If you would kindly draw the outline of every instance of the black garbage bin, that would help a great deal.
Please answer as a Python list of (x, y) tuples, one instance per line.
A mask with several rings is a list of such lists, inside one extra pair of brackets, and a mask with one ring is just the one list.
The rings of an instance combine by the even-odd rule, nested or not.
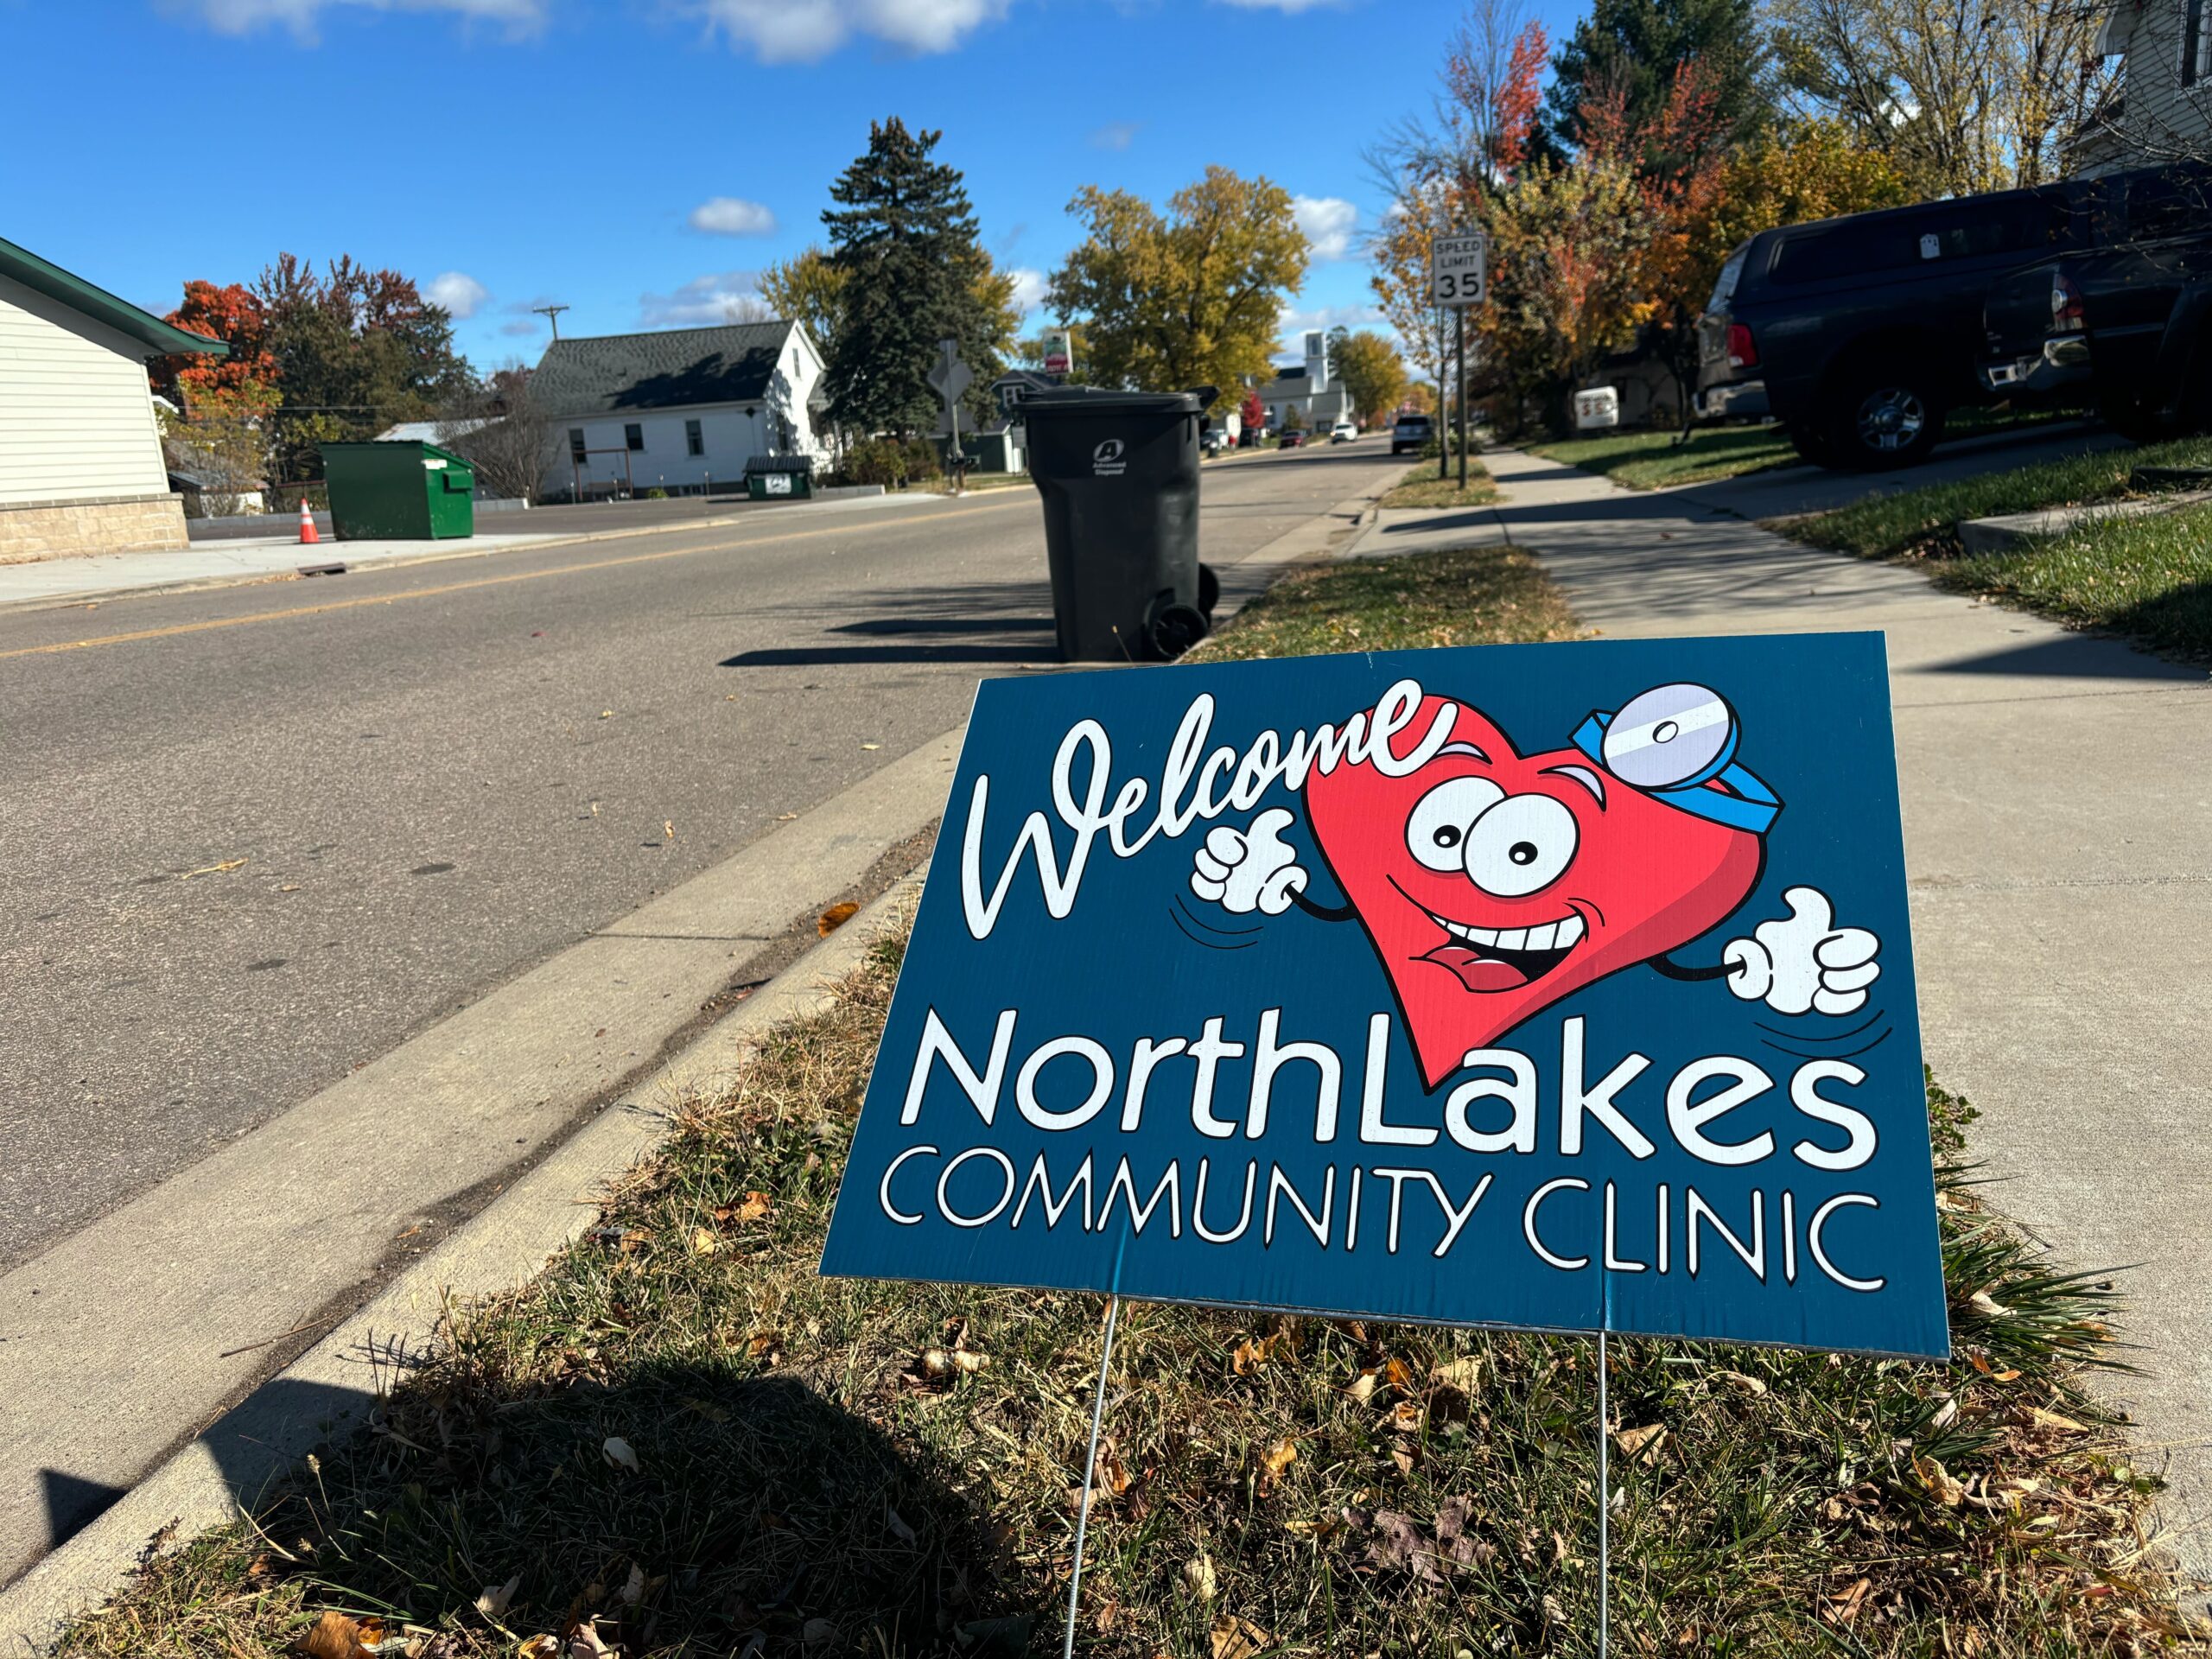
[(1211, 392), (1147, 393), (1065, 386), (1033, 394), (1018, 405), (1027, 435), (1030, 472), (1043, 500), (1048, 561), (1059, 647), (1065, 661), (1120, 662), (1179, 657), (1208, 632), (1215, 590), (1198, 561), (1199, 426)]

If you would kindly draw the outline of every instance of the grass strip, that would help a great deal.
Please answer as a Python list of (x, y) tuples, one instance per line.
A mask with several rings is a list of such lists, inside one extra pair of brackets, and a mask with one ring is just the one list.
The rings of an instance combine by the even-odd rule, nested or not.
[(1433, 459), (1411, 467), (1398, 484), (1378, 500), (1379, 509), (1442, 509), (1480, 506), (1497, 499), (1497, 492), (1493, 480), (1471, 454), (1467, 460), (1467, 486), (1463, 491), (1458, 484), (1458, 457), (1452, 458), (1448, 477), (1438, 478)]
[[(64, 1656), (403, 1653), (416, 1659), (591, 1659), (591, 1656), (1012, 1656), (1056, 1649), (1103, 1308), (1098, 1297), (820, 1279), (814, 1268), (906, 940), (903, 927), (877, 943), (827, 1011), (772, 1031), (728, 1093), (689, 1103), (657, 1156), (616, 1186), (596, 1226), (528, 1287), (451, 1313), (442, 1344), (393, 1386), (368, 1433), (323, 1454), (244, 1521), (155, 1561), (117, 1602), (68, 1632)], [(2108, 1287), (2062, 1272), (1976, 1203), (1958, 1164), (1971, 1108), (1930, 1086), (1955, 1362), (1946, 1367), (1714, 1345), (1623, 1341), (1613, 1349), (1615, 1637), (1624, 1653), (2066, 1656), (2157, 1651), (2194, 1639), (2140, 1540), (2150, 1479), (2080, 1386), (2085, 1368), (2109, 1359)], [(1116, 1659), (1587, 1652), (1595, 1610), (1591, 1345), (1583, 1341), (1135, 1305), (1124, 1311), (1091, 1534), (1080, 1650)], [(1269, 655), (1300, 639), (1379, 648), (1453, 638), (1564, 638), (1573, 622), (1523, 554), (1501, 547), (1324, 566), (1292, 575), (1211, 645), (1217, 656)]]
[(1436, 550), (1406, 556), (1341, 561), (1294, 569), (1184, 660), (1194, 662), (1252, 659), (1342, 652), (1576, 639), (1582, 632), (1561, 595), (1527, 552), (1515, 546)]
[(1928, 571), (1939, 587), (2006, 600), (2070, 625), (2120, 632), (2160, 650), (2197, 659), (2212, 658), (2212, 508), (2199, 507), (2154, 517), (2097, 521), (2023, 550), (1944, 560), (1930, 563)]
[(1727, 478), (1775, 467), (1799, 464), (1799, 458), (1778, 427), (1708, 427), (1694, 429), (1687, 442), (1678, 443), (1673, 431), (1623, 431), (1530, 445), (1529, 453), (1604, 475), (1625, 486), (1645, 490)]
[(1870, 557), (1948, 556), (1961, 550), (1955, 526), (1961, 521), (2117, 499), (2127, 495), (2129, 472), (2140, 465), (2202, 466), (2212, 463), (2212, 438), (2196, 437), (2154, 445), (2084, 454), (1866, 499), (1834, 512), (1802, 518), (1770, 521), (1769, 527), (1814, 545)]

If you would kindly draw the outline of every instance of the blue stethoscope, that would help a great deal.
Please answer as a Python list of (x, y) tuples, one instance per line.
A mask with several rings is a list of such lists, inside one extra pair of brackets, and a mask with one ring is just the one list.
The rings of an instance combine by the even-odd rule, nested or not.
[[(1692, 683), (1675, 683), (1648, 690), (1613, 713), (1592, 712), (1576, 730), (1573, 740), (1577, 748), (1616, 779), (1695, 816), (1752, 834), (1765, 834), (1783, 806), (1777, 796), (1734, 759), (1740, 734), (1735, 711), (1716, 691)], [(1705, 786), (1717, 780), (1722, 791)]]

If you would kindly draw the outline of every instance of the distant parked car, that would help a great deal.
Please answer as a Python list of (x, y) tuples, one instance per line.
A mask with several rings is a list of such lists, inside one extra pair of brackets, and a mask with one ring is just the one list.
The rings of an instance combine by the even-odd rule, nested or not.
[(1332, 443), (1352, 442), (1358, 436), (1358, 428), (1348, 419), (1340, 419), (1332, 425), (1330, 431), (1330, 440)]
[(1417, 413), (1401, 413), (1392, 427), (1392, 452), (1394, 455), (1408, 451), (1418, 452), (1435, 438), (1434, 423), (1428, 415)]
[(1201, 435), (1200, 441), (1202, 453), (1207, 455), (1220, 454), (1231, 446), (1228, 433), (1218, 428), (1209, 428)]
[(1993, 395), (2058, 403), (2090, 401), (2114, 428), (2137, 441), (2153, 441), (2212, 424), (2212, 172), (2177, 167), (2122, 175), (2106, 210), (2107, 245), (2015, 274), (1993, 287), (1985, 306), (1986, 352), (1980, 372), (1984, 386)]
[(1278, 435), (1278, 447), (1284, 448), (1303, 447), (1307, 442), (1307, 434), (1301, 429), (1285, 429)]

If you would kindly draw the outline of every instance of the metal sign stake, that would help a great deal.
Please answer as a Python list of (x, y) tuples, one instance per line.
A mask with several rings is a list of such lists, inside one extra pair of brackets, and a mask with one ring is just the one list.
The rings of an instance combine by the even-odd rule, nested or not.
[(1074, 1544), (1074, 1557), (1062, 1659), (1072, 1659), (1087, 1525), (1110, 1363), (1116, 1326), (1120, 1298), (1116, 1293), (1109, 1297), (1097, 1384)]
[(1598, 1335), (1598, 1435), (1599, 1583), (1599, 1659), (1607, 1659), (1609, 1641), (1609, 1557), (1610, 1491), (1608, 1448), (1607, 1368), (1607, 1335), (1602, 1325)]

